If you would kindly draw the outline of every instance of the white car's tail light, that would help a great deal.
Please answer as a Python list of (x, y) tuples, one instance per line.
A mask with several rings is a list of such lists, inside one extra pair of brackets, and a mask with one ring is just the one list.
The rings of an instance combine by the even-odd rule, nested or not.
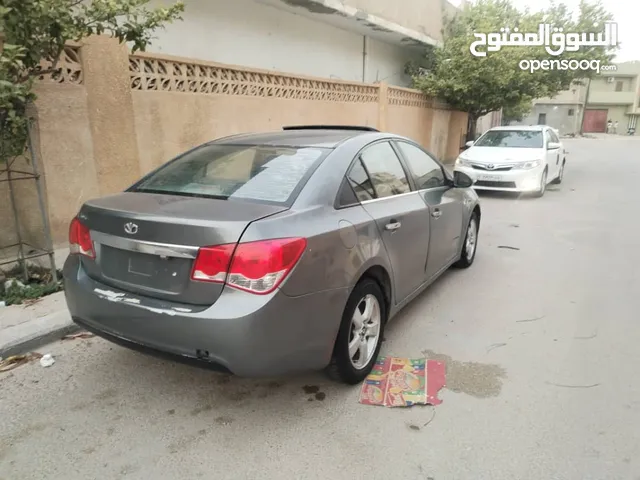
[(202, 281), (220, 283), (225, 283), (234, 288), (256, 294), (268, 294), (278, 287), (297, 263), (306, 248), (307, 243), (305, 238), (285, 238), (245, 243), (221, 245), (201, 248), (194, 264), (191, 278), (195, 281)]

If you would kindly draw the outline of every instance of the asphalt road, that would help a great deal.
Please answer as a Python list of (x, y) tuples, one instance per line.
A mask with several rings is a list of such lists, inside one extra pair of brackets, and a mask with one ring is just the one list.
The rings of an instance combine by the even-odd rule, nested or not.
[[(97, 339), (60, 342), (39, 351), (54, 354), (58, 362), (48, 370), (35, 363), (0, 375), (0, 479), (8, 479), (340, 479), (375, 478), (428, 480), (640, 479), (640, 325), (640, 229), (639, 225), (640, 139), (568, 140), (569, 161), (564, 184), (550, 189), (543, 199), (522, 199), (501, 195), (482, 195), (484, 212), (477, 261), (469, 271), (450, 271), (388, 326), (383, 353), (416, 358), (424, 354), (447, 361), (447, 389), (440, 393), (443, 405), (398, 409), (358, 405), (358, 388), (335, 385), (319, 374), (260, 381), (232, 378), (143, 356)], [(320, 395), (305, 393), (304, 386), (317, 386)]]

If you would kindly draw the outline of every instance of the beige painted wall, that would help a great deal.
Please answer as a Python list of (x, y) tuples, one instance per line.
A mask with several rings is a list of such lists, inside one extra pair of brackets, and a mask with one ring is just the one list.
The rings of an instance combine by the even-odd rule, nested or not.
[[(85, 200), (123, 190), (141, 175), (164, 163), (180, 152), (217, 137), (248, 131), (278, 130), (285, 124), (326, 123), (367, 125), (410, 137), (448, 162), (456, 159), (460, 131), (466, 131), (466, 114), (452, 111), (439, 104), (433, 109), (433, 102), (414, 90), (290, 75), (176, 58), (145, 55), (130, 56), (126, 50), (110, 39), (92, 38), (74, 50), (74, 57), (62, 63), (60, 75), (41, 81), (38, 85), (36, 144), (45, 181), (46, 201), (55, 247), (66, 246), (69, 222)], [(19, 184), (19, 207), (23, 236), (39, 245), (43, 244), (42, 223), (37, 207), (34, 181)], [(16, 242), (5, 183), (0, 185), (0, 246)]]
[(286, 125), (317, 123), (333, 123), (338, 124), (351, 123), (375, 127), (377, 123), (378, 103), (350, 103), (269, 98), (145, 91), (133, 93), (135, 119), (141, 170), (143, 174), (161, 165), (177, 154), (201, 143), (220, 137), (247, 131), (262, 131), (277, 130)]
[(444, 161), (448, 163), (455, 161), (466, 142), (466, 135), (468, 123), (468, 116), (466, 113), (457, 111), (451, 111), (449, 123), (449, 129), (447, 137), (447, 146)]
[(444, 158), (446, 153), (447, 147), (449, 128), (449, 124), (451, 112), (448, 110), (435, 109), (433, 113), (433, 120), (431, 137), (431, 141), (429, 147), (432, 153), (436, 155), (437, 158)]

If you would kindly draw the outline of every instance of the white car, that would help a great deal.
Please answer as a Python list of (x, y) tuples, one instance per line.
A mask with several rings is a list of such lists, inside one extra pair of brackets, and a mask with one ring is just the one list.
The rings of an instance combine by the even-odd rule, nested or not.
[(479, 190), (488, 190), (522, 192), (528, 192), (539, 197), (543, 196), (549, 183), (562, 183), (566, 159), (566, 152), (553, 128), (546, 126), (507, 126), (491, 128), (476, 141), (467, 143), (468, 149), (461, 153), (456, 161), (454, 171), (464, 172), (475, 181), (473, 188)]

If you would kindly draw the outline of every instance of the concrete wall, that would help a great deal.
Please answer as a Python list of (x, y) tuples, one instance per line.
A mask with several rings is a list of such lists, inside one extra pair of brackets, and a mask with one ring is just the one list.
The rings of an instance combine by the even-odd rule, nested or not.
[(551, 104), (555, 105), (566, 104), (583, 104), (586, 98), (587, 80), (584, 80), (584, 84), (573, 84), (570, 89), (559, 92), (556, 96), (549, 98), (542, 98), (534, 100), (534, 104)]
[[(607, 77), (597, 77), (592, 80), (590, 90), (590, 94), (593, 92), (611, 92), (615, 94), (618, 83), (622, 83), (621, 88), (618, 92), (635, 92), (636, 78), (634, 77), (618, 77), (611, 75)], [(613, 82), (609, 82), (607, 78), (613, 78)]]
[[(148, 49), (149, 53), (158, 53), (209, 61), (298, 74), (369, 83), (385, 81), (393, 85), (406, 86), (410, 85), (410, 78), (403, 73), (408, 61), (416, 59), (418, 54), (403, 47), (387, 44), (369, 37), (366, 72), (363, 79), (364, 43), (363, 35), (345, 30), (273, 7), (249, 0), (187, 0), (182, 22), (176, 22), (157, 32), (157, 37)], [(152, 0), (151, 5), (164, 5), (164, 0)], [(405, 19), (411, 19), (412, 15), (403, 6)], [(389, 10), (395, 12), (401, 10), (398, 5)]]
[(378, 115), (378, 101), (349, 104), (340, 102), (215, 95), (193, 95), (170, 92), (139, 91), (134, 93), (133, 98), (141, 173), (144, 174), (161, 165), (176, 155), (194, 146), (216, 138), (246, 131), (263, 131), (278, 130), (284, 125), (315, 123), (341, 124), (346, 122), (376, 127)]
[(574, 134), (579, 133), (580, 129), (580, 124), (582, 116), (582, 106), (577, 104), (545, 104), (539, 103), (534, 105), (529, 115), (519, 122), (513, 122), (514, 125), (537, 125), (539, 122), (539, 114), (546, 114), (546, 124), (559, 130), (561, 135)]
[(490, 113), (479, 118), (476, 124), (476, 138), (491, 128), (502, 125), (502, 111), (491, 112)]
[(449, 6), (447, 0), (404, 0), (400, 1), (378, 0), (341, 0), (346, 5), (351, 6), (359, 9), (371, 14), (393, 22), (419, 32), (424, 32), (438, 40), (442, 40), (442, 35), (441, 31), (443, 26), (442, 14), (443, 10), (453, 13), (453, 9)]
[[(55, 246), (65, 246), (69, 222), (85, 200), (124, 190), (140, 176), (185, 150), (220, 136), (248, 131), (279, 130), (284, 124), (326, 123), (367, 125), (411, 137), (446, 161), (455, 160), (466, 129), (467, 114), (454, 111), (414, 90), (391, 87), (384, 83), (374, 85), (314, 78), (151, 54), (130, 55), (126, 49), (107, 37), (93, 37), (74, 50), (75, 61), (61, 63), (62, 73), (54, 78), (43, 79), (38, 85), (36, 144), (46, 186), (46, 200)], [(15, 182), (21, 188), (19, 205), (24, 237), (42, 242), (42, 223), (39, 216), (33, 183)], [(0, 245), (15, 243), (15, 233), (10, 221), (10, 210), (5, 183), (0, 186)]]

